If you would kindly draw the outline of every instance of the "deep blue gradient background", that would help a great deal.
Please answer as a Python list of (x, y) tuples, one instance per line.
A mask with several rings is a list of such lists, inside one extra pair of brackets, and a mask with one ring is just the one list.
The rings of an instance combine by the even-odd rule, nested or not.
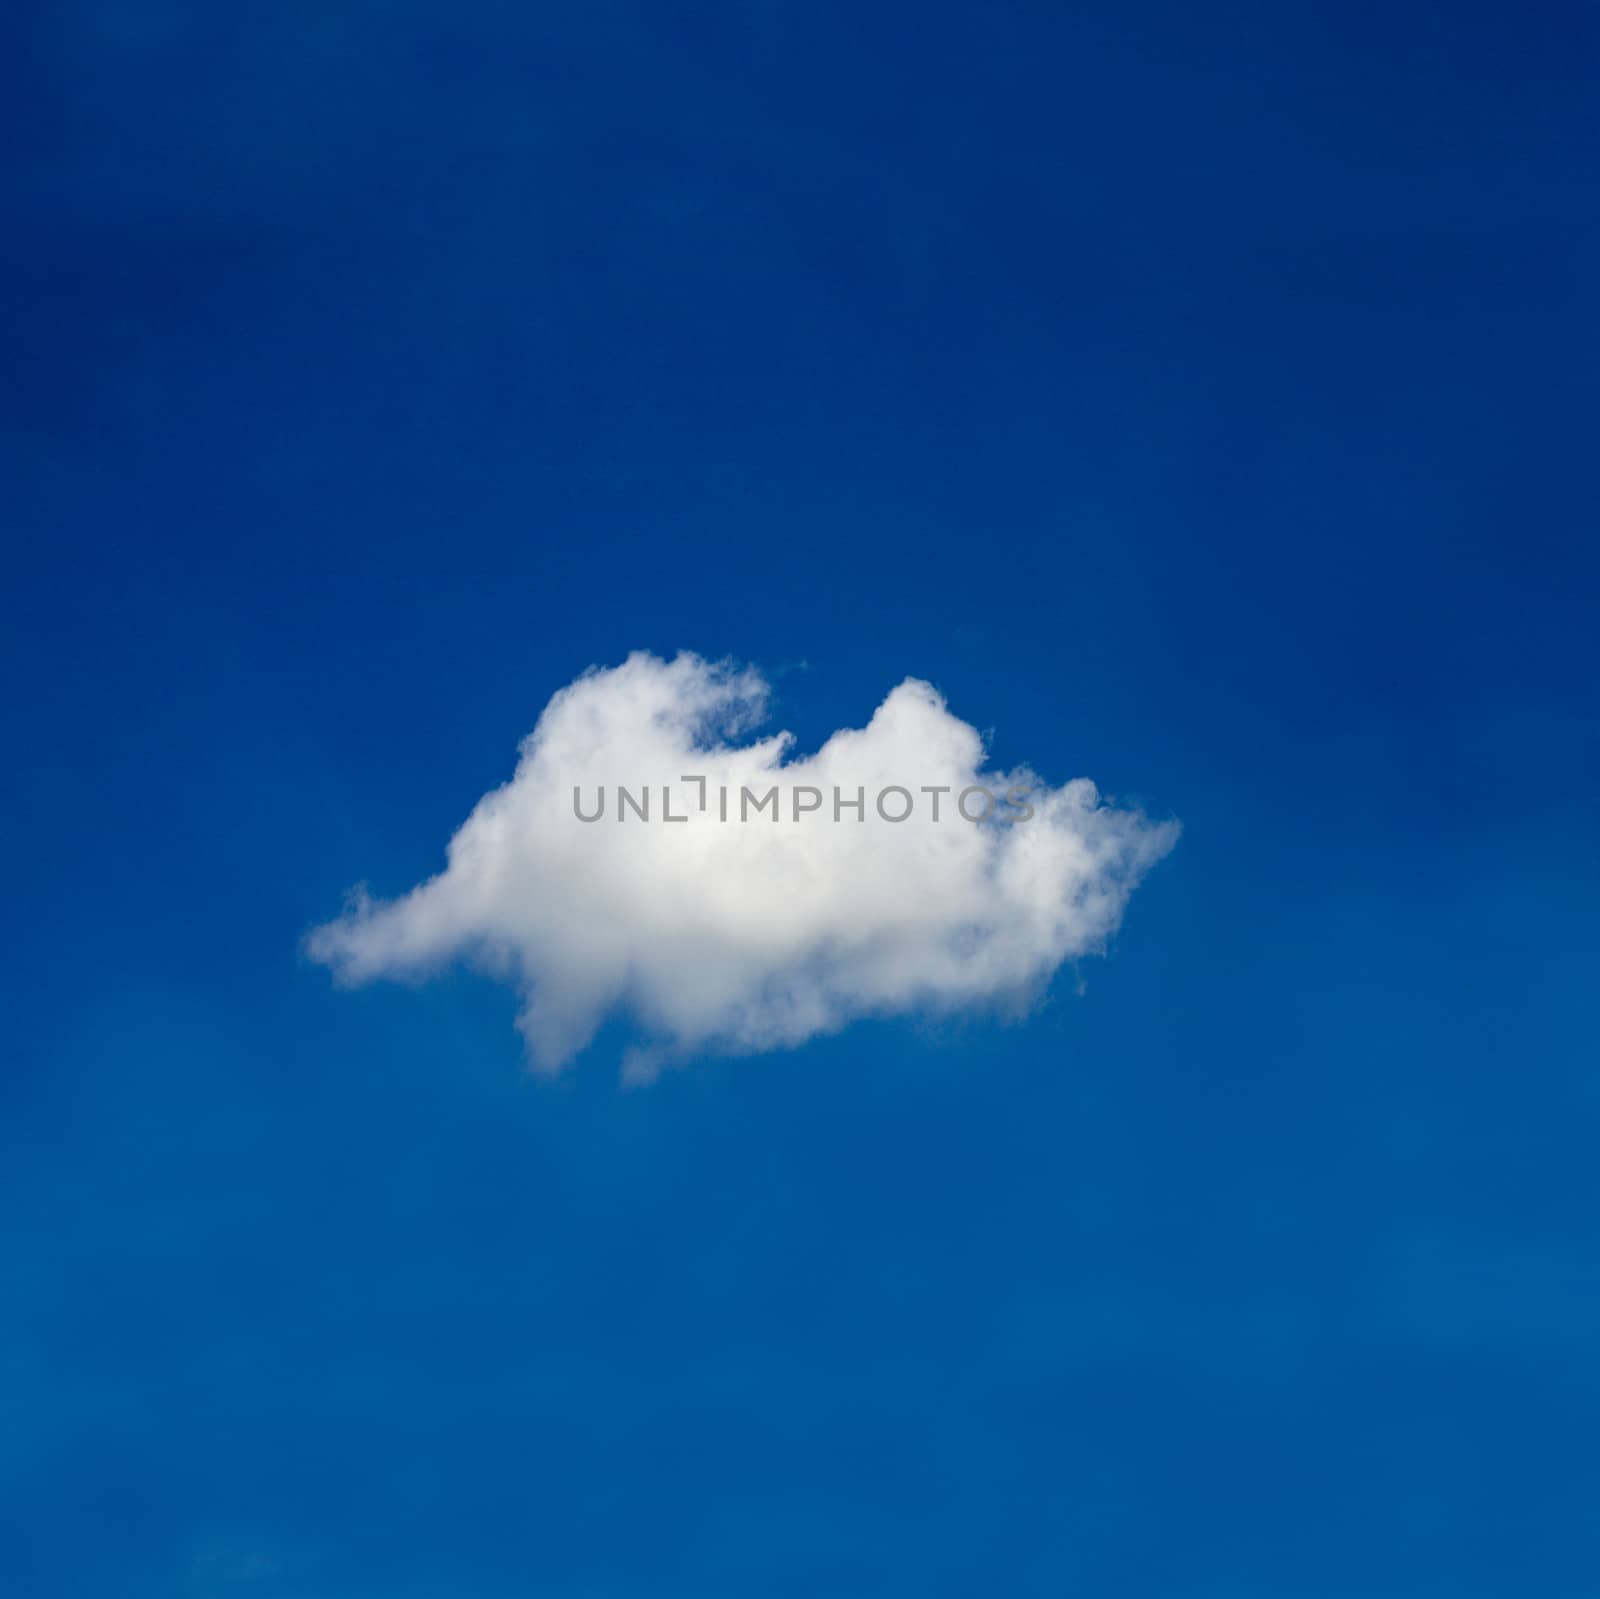
[[(1596, 514), (1598, 14), (1585, 5), (1062, 6), (182, 4), (12, 6), (0, 27), (4, 702), (7, 987), (0, 1040), (0, 1592), (38, 1599), (456, 1599), (1027, 1594), (1202, 1599), (1587, 1599), (1600, 1591)], [(623, 1023), (554, 1086), (523, 1072), (510, 994), (474, 977), (340, 994), (297, 948), (357, 879), (391, 894), (424, 877), (552, 692), (589, 664), (683, 646), (762, 664), (803, 747), (864, 718), (903, 675), (930, 677), (997, 752), (1182, 818), (1184, 841), (1136, 896), (1119, 945), (1027, 1024), (867, 1025), (786, 1056), (699, 1064), (640, 1092), (616, 1086)]]

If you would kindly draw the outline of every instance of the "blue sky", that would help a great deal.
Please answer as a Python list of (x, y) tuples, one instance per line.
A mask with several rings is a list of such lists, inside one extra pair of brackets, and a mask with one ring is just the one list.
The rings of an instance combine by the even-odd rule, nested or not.
[[(1590, 1598), (1600, 1590), (1596, 897), (1596, 14), (1582, 6), (923, 7), (800, 5), (195, 7), (76, 2), (8, 11), (2, 29), (4, 575), (8, 998), (0, 1023), (0, 1590), (29, 1599), (608, 1599), (976, 1593), (1223, 1599)], [(1032, 1019), (877, 1020), (759, 1059), (708, 1058), (623, 1090), (624, 1017), (555, 1082), (526, 1071), (511, 991), (464, 971), (423, 986), (337, 990), (301, 945), (358, 879), (391, 896), (424, 879), (553, 693), (590, 665), (683, 648), (757, 664), (802, 751), (866, 717), (907, 674), (932, 681), (996, 754), (1182, 820), (1184, 839), (1136, 893), (1110, 956), (1064, 972)]]

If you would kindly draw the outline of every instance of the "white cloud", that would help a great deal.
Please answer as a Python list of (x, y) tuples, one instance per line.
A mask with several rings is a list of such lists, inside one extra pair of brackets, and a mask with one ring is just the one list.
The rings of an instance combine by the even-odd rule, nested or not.
[[(639, 652), (615, 669), (591, 671), (554, 696), (525, 741), (512, 781), (483, 797), (449, 845), (446, 870), (394, 901), (375, 902), (359, 891), (342, 917), (313, 931), (308, 949), (346, 982), (420, 975), (463, 957), (515, 981), (525, 1000), (519, 1023), (535, 1066), (554, 1072), (580, 1052), (609, 1012), (626, 1011), (652, 1043), (629, 1056), (633, 1076), (693, 1050), (756, 1051), (794, 1045), (859, 1017), (1029, 1003), (1065, 961), (1104, 948), (1139, 877), (1175, 843), (1178, 826), (1105, 805), (1085, 778), (1051, 789), (1027, 771), (989, 771), (982, 739), (927, 683), (909, 678), (887, 696), (865, 728), (839, 730), (815, 754), (790, 760), (791, 736), (750, 737), (765, 717), (766, 685), (758, 673), (683, 653), (670, 662)], [(954, 812), (959, 795), (977, 785), (998, 796), (992, 818), (974, 824)], [(892, 784), (909, 791), (913, 814), (898, 824), (882, 819), (875, 799)], [(780, 808), (740, 818), (742, 789), (763, 798), (776, 784)], [(649, 788), (649, 821), (619, 813), (619, 784), (636, 797)], [(574, 815), (574, 788), (587, 815), (604, 787), (605, 815), (589, 823)], [(865, 794), (865, 819), (833, 800)], [(890, 792), (883, 809), (896, 816), (908, 801)], [(675, 823), (662, 819), (663, 787), (669, 792)], [(988, 802), (973, 793), (966, 811), (978, 816)], [(1033, 792), (1015, 805), (1003, 797), (1020, 787)], [(728, 822), (719, 819), (721, 790), (728, 790)]]

